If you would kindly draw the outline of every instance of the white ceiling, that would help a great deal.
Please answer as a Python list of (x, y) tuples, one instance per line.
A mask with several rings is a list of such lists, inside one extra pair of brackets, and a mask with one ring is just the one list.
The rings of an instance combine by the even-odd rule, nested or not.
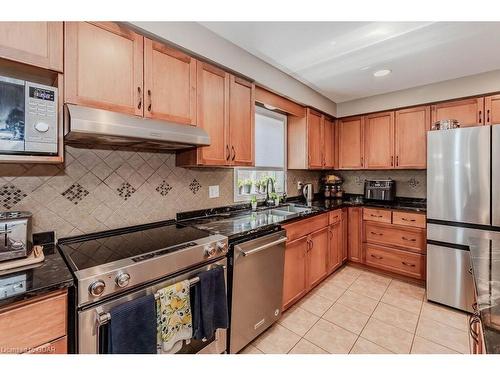
[[(203, 26), (301, 81), (337, 103), (466, 76), (493, 70), (500, 69), (500, 57), (498, 39), (500, 32), (500, 22), (201, 22)], [(384, 77), (374, 78), (373, 72), (380, 69), (391, 69), (392, 73)]]

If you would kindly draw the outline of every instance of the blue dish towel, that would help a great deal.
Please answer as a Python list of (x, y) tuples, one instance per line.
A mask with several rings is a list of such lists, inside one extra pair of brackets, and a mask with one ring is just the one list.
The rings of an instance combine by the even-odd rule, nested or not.
[(227, 300), (223, 267), (217, 267), (207, 271), (203, 272), (198, 275), (200, 281), (191, 287), (191, 301), (193, 332), (193, 338), (198, 340), (207, 339), (211, 339), (218, 328), (228, 328), (228, 315)]
[(110, 312), (111, 318), (109, 325), (108, 354), (155, 354), (157, 350), (156, 343), (157, 337), (156, 316), (156, 312), (154, 295), (148, 295), (112, 308)]

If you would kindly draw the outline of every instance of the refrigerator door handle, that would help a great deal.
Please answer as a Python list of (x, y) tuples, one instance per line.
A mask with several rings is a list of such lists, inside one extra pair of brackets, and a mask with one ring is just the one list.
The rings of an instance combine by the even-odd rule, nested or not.
[(492, 173), (491, 180), (492, 192), (494, 192), (492, 195), (492, 226), (500, 226), (500, 198), (498, 192), (500, 188), (500, 170), (499, 172), (500, 164), (500, 125), (495, 125), (491, 127), (492, 134), (491, 138), (492, 158)]

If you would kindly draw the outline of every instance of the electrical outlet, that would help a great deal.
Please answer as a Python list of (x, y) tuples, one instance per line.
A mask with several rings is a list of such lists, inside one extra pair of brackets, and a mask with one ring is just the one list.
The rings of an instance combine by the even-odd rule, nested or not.
[(301, 190), (303, 187), (303, 182), (299, 181), (297, 183), (297, 190)]
[(219, 185), (215, 185), (213, 186), (209, 186), (209, 198), (215, 198), (219, 197)]

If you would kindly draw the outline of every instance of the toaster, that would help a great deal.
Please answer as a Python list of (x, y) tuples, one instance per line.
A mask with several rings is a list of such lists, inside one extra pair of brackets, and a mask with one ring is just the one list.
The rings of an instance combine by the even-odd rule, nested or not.
[(0, 261), (4, 261), (11, 260), (28, 256), (32, 249), (32, 216), (31, 212), (23, 211), (5, 211), (0, 213)]
[(370, 180), (366, 179), (364, 186), (364, 198), (368, 200), (394, 201), (396, 194), (396, 186), (395, 181), (391, 179), (385, 180)]

